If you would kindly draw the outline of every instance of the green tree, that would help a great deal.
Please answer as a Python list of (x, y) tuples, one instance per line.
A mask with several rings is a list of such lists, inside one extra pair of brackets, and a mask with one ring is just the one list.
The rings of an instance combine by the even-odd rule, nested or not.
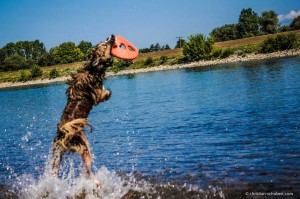
[(149, 50), (151, 51), (149, 52), (154, 52), (155, 50), (155, 45), (153, 44), (151, 44)]
[(216, 42), (223, 41), (233, 40), (238, 38), (239, 37), (239, 33), (237, 29), (237, 25), (235, 24), (227, 24), (218, 28), (213, 29), (211, 33), (210, 34), (211, 38), (212, 36)]
[(244, 38), (258, 35), (259, 31), (259, 18), (258, 14), (254, 12), (251, 8), (247, 8), (249, 9), (243, 9), (240, 14), (239, 19), (239, 21), (237, 25), (237, 28), (239, 32), (240, 36), (240, 38)]
[(3, 65), (3, 63), (6, 58), (15, 54), (15, 44), (12, 42), (8, 43), (4, 46), (4, 47), (0, 49), (0, 65)]
[(1, 65), (1, 70), (3, 71), (7, 71), (23, 69), (28, 68), (28, 66), (24, 58), (21, 56), (17, 54), (13, 54), (15, 55), (12, 55), (4, 59), (6, 60), (3, 61), (3, 65)]
[(197, 61), (203, 59), (209, 59), (210, 57), (210, 55), (213, 49), (213, 41), (211, 38), (207, 38), (202, 34), (195, 34), (197, 35), (192, 35), (188, 37), (189, 41), (184, 44), (183, 47), (183, 53), (185, 57), (186, 60), (191, 61)]
[(150, 52), (150, 49), (148, 48), (142, 48), (144, 49), (139, 49), (139, 52), (142, 53), (146, 53)]
[(183, 46), (186, 41), (183, 39), (181, 38), (183, 37), (179, 37), (176, 43), (175, 49), (176, 48), (182, 48)]
[(43, 43), (38, 40), (34, 40), (36, 41), (32, 41), (31, 44), (32, 51), (31, 54), (31, 58), (34, 62), (35, 63), (39, 62), (38, 61), (45, 52), (46, 54), (46, 49)]
[[(28, 65), (37, 64), (37, 63), (40, 58), (42, 54), (46, 52), (46, 50), (43, 43), (38, 40), (34, 40), (36, 41), (19, 41), (15, 43), (10, 42), (0, 49), (0, 62), (1, 68), (13, 69), (17, 69), (16, 67), (12, 67), (10, 59), (5, 63), (4, 64), (4, 60), (14, 55), (18, 55), (16, 59), (20, 59), (19, 58), (18, 56), (23, 57), (27, 64)], [(10, 64), (9, 66), (5, 66), (5, 64)], [(23, 63), (18, 64), (22, 66)]]
[(39, 59), (46, 51), (46, 50), (43, 43), (38, 40), (34, 40), (36, 41), (18, 41), (15, 45), (15, 53), (20, 55), (26, 59), (27, 60), (31, 59), (34, 63), (37, 63)]
[(270, 11), (266, 11), (262, 12), (260, 19), (261, 32), (265, 34), (273, 34), (277, 32), (278, 26), (278, 21), (279, 21), (277, 17), (278, 17), (277, 13), (275, 11), (271, 10)]
[(92, 43), (90, 42), (84, 41), (80, 41), (79, 45), (77, 46), (84, 55), (86, 58), (87, 56), (90, 52), (92, 47)]
[(278, 28), (278, 32), (285, 32), (290, 31), (293, 29), (288, 25), (285, 25), (281, 26)]
[(59, 64), (61, 60), (60, 59), (61, 54), (59, 46), (54, 46), (56, 47), (52, 47), (49, 51), (49, 55), (52, 57), (52, 61), (51, 65)]
[(72, 42), (64, 42), (58, 46), (51, 48), (49, 52), (51, 54), (49, 55), (53, 57), (53, 64), (61, 64), (72, 63), (78, 61), (82, 61), (84, 57), (84, 55), (78, 47)]
[(159, 43), (156, 43), (154, 47), (154, 51), (160, 51), (161, 49), (161, 47)]
[(45, 54), (42, 54), (37, 63), (38, 63), (39, 66), (49, 66), (53, 65), (53, 58), (51, 54), (47, 52), (43, 53)]
[(290, 25), (290, 26), (292, 30), (296, 30), (300, 29), (300, 16), (299, 16), (295, 18), (294, 18)]
[(171, 49), (169, 45), (167, 43), (165, 46), (164, 44), (161, 48), (161, 50), (167, 50)]

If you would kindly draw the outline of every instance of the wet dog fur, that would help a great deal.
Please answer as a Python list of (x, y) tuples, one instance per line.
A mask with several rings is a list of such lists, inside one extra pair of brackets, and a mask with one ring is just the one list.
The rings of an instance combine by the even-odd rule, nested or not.
[(57, 134), (53, 142), (52, 150), (53, 154), (52, 171), (54, 176), (58, 176), (61, 159), (64, 153), (69, 152), (76, 152), (81, 155), (88, 176), (91, 176), (91, 168), (92, 158), (89, 143), (83, 131), (86, 125), (92, 128), (90, 124), (87, 120), (88, 115), (92, 108), (101, 102), (109, 99), (111, 95), (111, 91), (104, 89), (103, 82), (105, 79), (105, 71), (112, 63), (111, 49), (115, 41), (114, 34), (105, 42), (102, 42), (93, 48), (91, 52), (88, 56), (88, 60), (84, 67), (68, 81), (69, 87), (66, 92), (68, 99), (62, 115), (61, 120), (57, 125)]

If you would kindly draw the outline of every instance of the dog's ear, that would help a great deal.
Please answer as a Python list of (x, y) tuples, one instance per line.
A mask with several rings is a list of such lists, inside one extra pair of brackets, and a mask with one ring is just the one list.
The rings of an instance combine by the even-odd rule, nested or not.
[(96, 67), (99, 63), (99, 58), (95, 55), (96, 49), (94, 48), (93, 47), (90, 54), (88, 54), (88, 59), (89, 59), (91, 64), (92, 64), (93, 67)]
[(91, 53), (89, 54), (88, 54), (87, 58), (91, 61), (93, 59), (94, 55)]
[(88, 57), (88, 58), (91, 62), (94, 58), (96, 49), (94, 48), (92, 48), (90, 52), (87, 57)]

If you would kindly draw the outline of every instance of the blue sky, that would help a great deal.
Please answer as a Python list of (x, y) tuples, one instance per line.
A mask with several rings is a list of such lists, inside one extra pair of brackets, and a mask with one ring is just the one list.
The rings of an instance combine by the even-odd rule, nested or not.
[(23, 40), (31, 41), (37, 39), (43, 42), (48, 50), (52, 47), (67, 41), (71, 41), (77, 44), (82, 40), (89, 41), (95, 44), (106, 39), (110, 34), (121, 35), (133, 43), (139, 48), (144, 48), (149, 47), (152, 43), (168, 44), (173, 48), (177, 40), (176, 36), (183, 36), (185, 40), (189, 35), (193, 34), (202, 33), (208, 35), (212, 29), (226, 24), (237, 23), (240, 12), (243, 8), (251, 8), (260, 15), (262, 11), (273, 10), (280, 15), (284, 23), (289, 23), (294, 16), (300, 15), (300, 0), (153, 0), (149, 1), (143, 0), (0, 0), (0, 48), (9, 42), (15, 42)]

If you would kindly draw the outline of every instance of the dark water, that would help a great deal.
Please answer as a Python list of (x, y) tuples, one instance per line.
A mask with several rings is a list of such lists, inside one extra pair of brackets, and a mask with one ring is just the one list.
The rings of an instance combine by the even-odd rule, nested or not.
[[(248, 198), (245, 192), (275, 192), (292, 193), (295, 199), (300, 191), (300, 57), (223, 65), (210, 67), (157, 72), (115, 77), (110, 77), (105, 83), (113, 92), (112, 99), (94, 108), (89, 116), (89, 120), (94, 128), (93, 134), (86, 133), (94, 155), (93, 171), (101, 178), (101, 174), (109, 172), (115, 173), (116, 177), (109, 175), (103, 178), (117, 179), (121, 175), (133, 178), (139, 182), (163, 186), (176, 187), (177, 191), (186, 188), (194, 191), (217, 190), (217, 197), (228, 198), (235, 192), (238, 198)], [(40, 179), (45, 168), (55, 131), (66, 102), (66, 85), (54, 85), (40, 88), (28, 88), (21, 90), (5, 90), (0, 93), (0, 147), (1, 151), (0, 162), (0, 184), (6, 191), (12, 189), (22, 189), (16, 184), (27, 178), (27, 184), (33, 183), (35, 187), (42, 183)], [(72, 162), (75, 175), (79, 175), (81, 166), (79, 156), (70, 154), (62, 163), (66, 165)], [(202, 198), (204, 195), (180, 196), (173, 189), (166, 198)], [(138, 192), (147, 192), (142, 187)], [(112, 196), (101, 196), (105, 198), (115, 198)], [(232, 191), (228, 191), (229, 187), (234, 187)]]

